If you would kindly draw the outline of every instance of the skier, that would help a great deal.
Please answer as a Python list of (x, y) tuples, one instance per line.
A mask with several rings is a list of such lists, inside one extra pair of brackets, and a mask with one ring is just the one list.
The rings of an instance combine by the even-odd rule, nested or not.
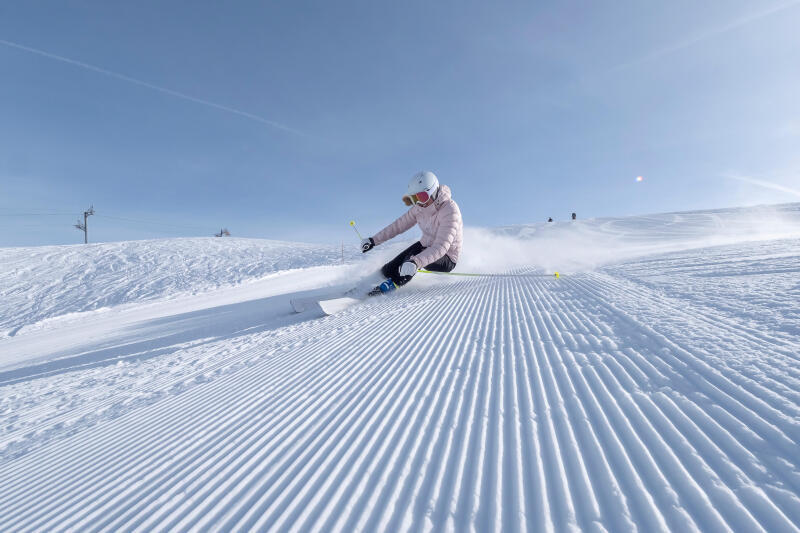
[(424, 171), (414, 175), (408, 185), (407, 193), (403, 198), (404, 203), (411, 208), (407, 212), (392, 223), (371, 237), (362, 240), (361, 247), (364, 253), (406, 231), (418, 224), (423, 233), (422, 238), (383, 266), (381, 272), (387, 279), (368, 293), (372, 295), (389, 292), (409, 282), (420, 268), (441, 272), (450, 272), (455, 268), (462, 245), (463, 224), (459, 207), (452, 198), (450, 188), (445, 185), (440, 185), (434, 172)]

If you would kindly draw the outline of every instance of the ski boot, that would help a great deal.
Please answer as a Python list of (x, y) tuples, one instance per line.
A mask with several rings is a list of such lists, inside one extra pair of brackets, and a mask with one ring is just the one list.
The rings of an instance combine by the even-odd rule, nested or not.
[(390, 279), (387, 279), (379, 285), (374, 288), (368, 292), (368, 296), (373, 296), (388, 293), (397, 289), (397, 285)]

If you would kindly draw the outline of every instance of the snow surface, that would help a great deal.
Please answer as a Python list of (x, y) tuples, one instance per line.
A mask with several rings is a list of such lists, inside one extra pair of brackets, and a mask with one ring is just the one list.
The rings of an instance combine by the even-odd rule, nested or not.
[(4, 303), (0, 317), (0, 336), (16, 335), (22, 327), (28, 327), (45, 319), (73, 312), (102, 309), (122, 304), (199, 292), (259, 279), (282, 270), (330, 264), (341, 260), (342, 248), (288, 242), (232, 238), (194, 238), (27, 248), (0, 248), (0, 298)]
[(498, 272), (507, 267), (514, 277), (455, 277), (421, 274), (395, 295), (367, 300), (334, 316), (290, 312), (289, 299), (342, 289), (389, 258), (404, 242), (363, 255), (328, 247), (232, 239), (180, 239), (97, 245), (0, 250), (0, 432), (0, 531), (103, 530), (538, 531), (800, 531), (800, 203), (781, 206), (564, 222), (467, 231), (459, 272)]

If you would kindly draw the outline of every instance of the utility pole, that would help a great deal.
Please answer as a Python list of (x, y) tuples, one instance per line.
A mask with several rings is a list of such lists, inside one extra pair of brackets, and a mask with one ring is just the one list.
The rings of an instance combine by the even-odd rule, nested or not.
[(76, 228), (84, 232), (85, 244), (89, 243), (88, 242), (88, 217), (95, 214), (93, 206), (89, 206), (91, 207), (83, 213), (84, 217), (82, 225), (79, 218), (78, 222), (73, 226)]

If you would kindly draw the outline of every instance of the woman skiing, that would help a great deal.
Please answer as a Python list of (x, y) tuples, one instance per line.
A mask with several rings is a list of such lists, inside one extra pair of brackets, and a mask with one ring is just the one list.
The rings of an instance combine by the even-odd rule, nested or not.
[(422, 238), (382, 267), (381, 273), (389, 278), (371, 291), (370, 295), (389, 292), (407, 283), (422, 268), (433, 271), (444, 272), (451, 272), (456, 265), (462, 245), (463, 225), (459, 207), (452, 198), (450, 188), (445, 185), (440, 185), (435, 174), (429, 171), (423, 171), (414, 175), (408, 185), (407, 194), (403, 196), (404, 203), (412, 208), (392, 223), (371, 237), (362, 240), (361, 247), (364, 253), (406, 231), (418, 224), (423, 233)]

